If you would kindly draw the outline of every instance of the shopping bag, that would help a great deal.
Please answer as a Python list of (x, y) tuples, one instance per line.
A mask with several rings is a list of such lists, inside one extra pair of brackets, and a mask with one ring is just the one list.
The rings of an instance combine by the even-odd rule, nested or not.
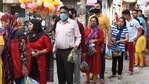
[(67, 62), (74, 63), (76, 62), (77, 57), (76, 53), (74, 49), (72, 49), (68, 56), (67, 61)]
[(105, 58), (108, 60), (111, 60), (112, 58), (112, 50), (110, 49), (108, 49), (108, 53), (107, 51)]
[(21, 84), (39, 84), (37, 81), (27, 76), (26, 78), (25, 76), (21, 82)]

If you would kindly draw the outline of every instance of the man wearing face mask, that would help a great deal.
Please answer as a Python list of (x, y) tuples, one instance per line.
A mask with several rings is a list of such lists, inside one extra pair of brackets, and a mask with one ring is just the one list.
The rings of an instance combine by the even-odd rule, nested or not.
[(67, 60), (68, 56), (72, 49), (77, 49), (81, 41), (81, 36), (78, 25), (76, 21), (69, 18), (68, 14), (69, 10), (66, 6), (62, 6), (60, 9), (60, 18), (61, 20), (56, 24), (55, 35), (55, 40), (54, 49), (58, 49), (56, 51), (56, 56), (57, 68), (58, 78), (59, 84), (73, 84), (73, 77), (74, 67), (74, 63), (67, 62)]
[[(101, 84), (104, 83), (104, 79), (105, 65), (105, 53), (106, 41), (106, 37), (111, 37), (110, 34), (111, 30), (110, 27), (110, 23), (109, 19), (106, 15), (102, 14), (102, 9), (101, 11), (102, 7), (102, 4), (98, 2), (94, 4), (94, 9), (92, 11), (95, 13), (93, 15), (89, 17), (88, 23), (88, 27), (90, 23), (90, 21), (89, 21), (92, 16), (94, 16), (98, 17), (99, 23), (99, 28), (101, 28), (103, 30), (104, 34), (104, 46), (105, 44), (103, 52), (101, 54), (101, 65), (102, 69), (101, 67), (100, 78), (100, 82)], [(111, 39), (108, 39), (108, 42), (111, 42), (109, 40)]]
[(85, 37), (84, 39), (85, 35), (84, 37), (85, 34), (83, 24), (78, 21), (76, 17), (77, 16), (77, 12), (74, 8), (70, 8), (69, 11), (69, 17), (74, 20), (76, 20), (79, 27), (79, 28), (81, 35), (81, 42), (77, 50), (76, 51), (76, 52), (78, 56), (78, 57), (75, 64), (74, 73), (74, 84), (80, 84), (81, 83), (80, 80), (80, 71), (79, 64), (80, 66), (81, 56), (83, 56), (83, 58), (86, 54), (85, 47)]

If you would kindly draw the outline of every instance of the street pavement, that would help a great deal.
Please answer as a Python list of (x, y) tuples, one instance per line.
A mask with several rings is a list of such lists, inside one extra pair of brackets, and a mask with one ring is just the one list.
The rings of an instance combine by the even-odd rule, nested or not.
[[(109, 76), (113, 73), (111, 71), (112, 61), (110, 60), (106, 60), (106, 64), (105, 79), (105, 84), (149, 84), (149, 67), (145, 66), (147, 67), (140, 67), (142, 68), (138, 67), (134, 67), (134, 71), (133, 75), (130, 75), (126, 72), (128, 72), (128, 68), (129, 60), (124, 60), (124, 64), (122, 78), (120, 81), (117, 77), (115, 78), (109, 79), (108, 76)], [(54, 82), (49, 82), (46, 84), (58, 84), (57, 71), (56, 65), (56, 61), (54, 61)], [(85, 74), (83, 73), (81, 73), (81, 84), (84, 84), (85, 80)], [(98, 78), (97, 80), (97, 84), (100, 84)], [(149, 55), (146, 56), (149, 57)]]

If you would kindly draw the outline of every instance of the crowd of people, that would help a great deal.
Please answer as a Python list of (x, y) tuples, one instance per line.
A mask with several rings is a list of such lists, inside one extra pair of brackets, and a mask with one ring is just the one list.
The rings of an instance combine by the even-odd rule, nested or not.
[[(86, 73), (86, 79), (85, 84), (97, 84), (97, 79), (99, 75), (99, 80), (101, 84), (103, 84), (107, 81), (104, 81), (104, 76), (106, 67), (105, 64), (106, 46), (111, 49), (112, 57), (112, 65), (111, 69), (112, 73), (108, 78), (117, 77), (120, 81), (122, 78), (124, 53), (128, 51), (129, 61), (128, 73), (133, 76), (134, 69), (133, 71), (134, 65), (142, 67), (146, 65), (144, 61), (147, 50), (147, 45), (148, 29), (148, 25), (147, 19), (143, 18), (142, 10), (136, 8), (131, 11), (126, 9), (122, 11), (122, 16), (118, 18), (118, 14), (116, 12), (116, 21), (114, 25), (110, 25), (109, 19), (106, 15), (102, 14), (102, 3), (96, 2), (91, 10), (93, 14), (89, 17), (87, 27), (85, 27), (82, 23), (78, 21), (77, 15), (77, 11), (73, 8), (69, 8), (63, 5), (59, 10), (59, 14), (56, 16), (52, 16), (53, 20), (51, 22), (50, 26), (53, 29), (49, 29), (48, 32), (52, 32), (52, 34), (55, 40), (52, 43), (47, 33), (43, 28), (42, 24), (40, 20), (36, 18), (29, 20), (28, 27), (28, 33), (24, 35), (23, 28), (24, 30), (24, 25), (21, 19), (16, 15), (12, 15), (8, 13), (4, 13), (0, 18), (1, 23), (0, 32), (0, 56), (1, 54), (0, 61), (0, 84), (4, 83), (5, 84), (13, 84), (14, 82), (17, 84), (21, 84), (22, 80), (27, 76), (35, 80), (41, 84), (46, 84), (47, 81), (51, 81), (53, 73), (49, 73), (48, 68), (53, 70), (53, 66), (50, 64), (49, 57), (52, 59), (55, 52), (56, 57), (57, 71), (57, 75), (59, 84), (81, 84), (80, 72)], [(72, 59), (76, 62), (69, 62), (68, 58), (72, 53)], [(76, 51), (75, 52), (75, 59), (73, 56), (72, 50)], [(85, 64), (81, 63), (85, 61)]]

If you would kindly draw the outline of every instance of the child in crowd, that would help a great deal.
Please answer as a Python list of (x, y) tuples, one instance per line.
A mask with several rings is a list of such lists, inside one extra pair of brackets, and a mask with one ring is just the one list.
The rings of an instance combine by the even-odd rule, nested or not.
[(142, 67), (144, 66), (144, 60), (143, 60), (145, 55), (147, 51), (146, 46), (146, 39), (144, 35), (144, 30), (142, 27), (142, 33), (141, 31), (142, 34), (141, 35), (136, 42), (135, 49), (135, 66), (139, 66), (138, 65)]

